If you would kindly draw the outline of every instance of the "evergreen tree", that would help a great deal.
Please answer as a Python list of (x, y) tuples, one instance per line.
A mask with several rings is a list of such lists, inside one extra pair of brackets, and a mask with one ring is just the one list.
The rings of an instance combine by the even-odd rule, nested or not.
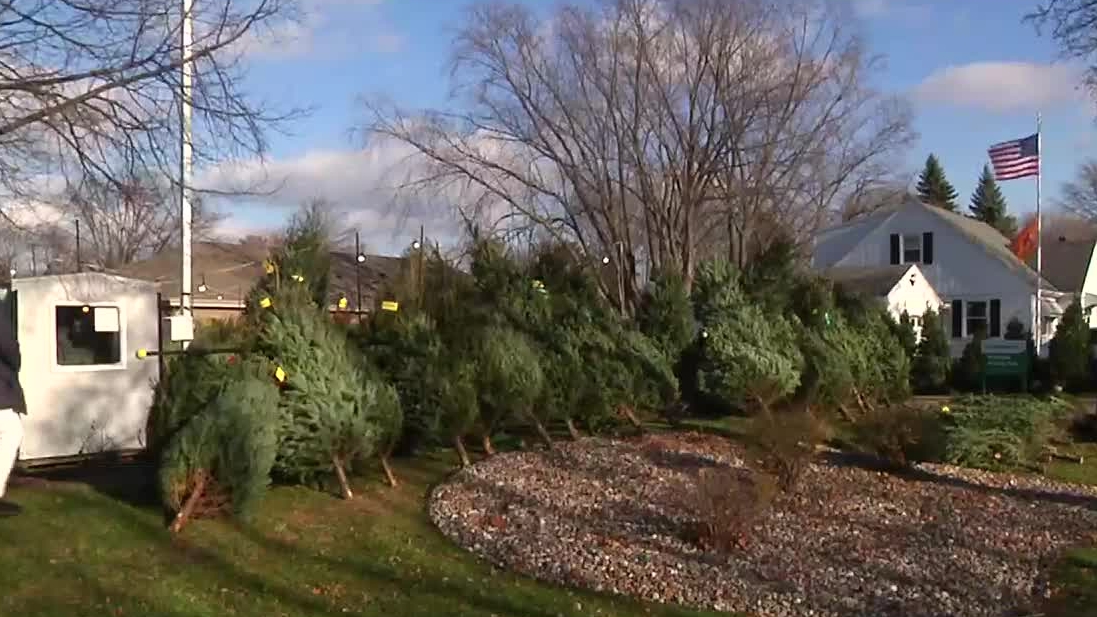
[(1057, 385), (1073, 388), (1083, 387), (1088, 384), (1090, 375), (1090, 329), (1083, 316), (1080, 301), (1076, 299), (1067, 309), (1058, 324), (1055, 336), (1049, 345), (1049, 357), (1052, 377)]
[(903, 311), (898, 322), (890, 319), (888, 323), (892, 330), (893, 335), (897, 338), (908, 358), (913, 359), (916, 353), (918, 338), (914, 328), (913, 323), (907, 311)]
[(384, 445), (400, 412), (398, 395), (390, 385), (383, 384), (365, 368), (360, 354), (352, 350), (346, 336), (313, 301), (304, 286), (282, 288), (273, 298), (272, 306), (264, 310), (256, 349), (271, 360), (284, 374), (284, 391), (280, 401), (281, 431), (275, 470), (279, 475), (304, 483), (316, 482), (334, 471), (339, 482), (342, 495), (348, 499), (353, 497), (347, 478), (354, 461), (385, 454)]
[(982, 342), (987, 338), (985, 328), (980, 328), (974, 334), (971, 340), (965, 347), (954, 371), (955, 384), (958, 388), (974, 391), (981, 388), (986, 366), (986, 357), (982, 350)]
[(256, 317), (264, 312), (259, 304), (265, 298), (270, 298), (286, 286), (303, 286), (308, 292), (308, 296), (316, 306), (327, 309), (329, 305), (329, 285), (331, 262), (331, 248), (329, 240), (329, 224), (326, 214), (319, 204), (313, 204), (297, 213), (291, 221), (281, 244), (272, 254), (265, 264), (266, 274), (248, 295), (249, 316)]
[(982, 221), (995, 228), (1007, 238), (1012, 238), (1016, 233), (1016, 219), (1008, 214), (1006, 201), (996, 181), (989, 165), (985, 165), (979, 179), (977, 187), (971, 198), (970, 211), (973, 218)]
[(177, 532), (191, 519), (223, 513), (226, 508), (244, 521), (253, 515), (270, 482), (270, 475), (277, 450), (278, 434), (278, 392), (264, 362), (258, 358), (232, 364), (222, 362), (221, 370), (225, 377), (216, 394), (169, 437), (161, 454), (158, 478), (162, 498), (168, 513), (174, 517), (171, 529)]
[(922, 394), (941, 394), (947, 389), (952, 363), (949, 343), (937, 311), (929, 310), (923, 313), (921, 339), (918, 344), (912, 365), (912, 374), (915, 390)]
[(494, 326), (481, 333), (481, 340), (476, 354), (477, 388), (480, 405), (480, 420), (484, 450), (490, 454), (495, 451), (490, 439), (501, 423), (510, 417), (524, 417), (530, 420), (545, 443), (551, 448), (552, 441), (536, 412), (535, 405), (539, 399), (544, 382), (544, 374), (537, 353), (526, 337), (511, 328), (504, 326)]
[(653, 341), (671, 363), (677, 363), (685, 350), (695, 339), (696, 328), (689, 296), (682, 276), (675, 272), (657, 274), (653, 277), (649, 288), (642, 297), (637, 314), (637, 321), (640, 331)]
[(932, 205), (951, 211), (956, 211), (957, 207), (956, 203), (957, 193), (947, 179), (943, 168), (935, 154), (930, 154), (927, 158), (923, 169), (919, 176), (917, 187), (917, 194), (923, 202)]

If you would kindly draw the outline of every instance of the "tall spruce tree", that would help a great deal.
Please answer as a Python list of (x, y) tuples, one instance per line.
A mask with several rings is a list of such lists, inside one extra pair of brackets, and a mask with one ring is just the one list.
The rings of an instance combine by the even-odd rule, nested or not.
[(1008, 214), (1006, 202), (989, 165), (985, 165), (980, 176), (977, 187), (972, 196), (969, 209), (973, 218), (982, 221), (995, 228), (1006, 237), (1011, 238), (1015, 235), (1017, 226), (1016, 219)]
[(912, 378), (916, 392), (920, 394), (938, 394), (947, 391), (952, 364), (949, 342), (937, 311), (929, 310), (922, 315), (922, 326), (921, 339), (918, 343), (912, 365)]
[(957, 196), (957, 192), (947, 179), (943, 168), (939, 160), (934, 154), (930, 154), (927, 158), (923, 169), (919, 176), (916, 189), (919, 197), (923, 202), (951, 211), (957, 211), (957, 206), (955, 202)]
[(1090, 379), (1090, 351), (1089, 346), (1090, 330), (1083, 316), (1080, 302), (1076, 299), (1064, 313), (1058, 324), (1055, 336), (1049, 347), (1049, 355), (1052, 377), (1057, 385), (1072, 388), (1083, 388)]

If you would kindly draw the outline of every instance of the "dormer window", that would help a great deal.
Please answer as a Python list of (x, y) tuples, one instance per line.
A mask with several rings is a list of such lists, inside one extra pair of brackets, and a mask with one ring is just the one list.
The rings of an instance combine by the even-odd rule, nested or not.
[(922, 252), (923, 247), (921, 234), (902, 234), (903, 264), (918, 264), (922, 263)]

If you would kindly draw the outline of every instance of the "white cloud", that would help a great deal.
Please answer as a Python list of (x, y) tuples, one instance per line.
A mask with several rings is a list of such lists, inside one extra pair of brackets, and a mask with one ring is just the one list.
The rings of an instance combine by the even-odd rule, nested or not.
[(879, 19), (903, 20), (909, 24), (911, 21), (922, 22), (930, 16), (930, 6), (911, 0), (852, 0), (852, 7), (854, 15), (861, 18), (870, 20)]
[(381, 53), (397, 53), (404, 49), (406, 42), (406, 38), (400, 34), (394, 33), (383, 33), (373, 37), (373, 49)]
[(946, 67), (934, 71), (913, 90), (915, 100), (927, 103), (941, 103), (1002, 113), (1024, 111), (1047, 111), (1054, 107), (1075, 104), (1083, 100), (1083, 94), (1080, 89), (1081, 75), (1076, 67), (1064, 64), (1046, 64), (1026, 62), (982, 62)]

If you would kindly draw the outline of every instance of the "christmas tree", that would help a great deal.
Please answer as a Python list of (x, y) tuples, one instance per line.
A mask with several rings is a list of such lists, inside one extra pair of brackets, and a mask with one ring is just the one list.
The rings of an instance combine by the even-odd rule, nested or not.
[(476, 355), (477, 388), (480, 404), (480, 420), (484, 449), (490, 454), (494, 452), (490, 437), (503, 421), (513, 416), (528, 418), (547, 445), (552, 447), (552, 440), (534, 410), (535, 404), (539, 399), (544, 382), (544, 376), (538, 355), (526, 337), (513, 329), (503, 326), (492, 326), (483, 331)]
[(398, 399), (394, 389), (369, 376), (360, 354), (350, 346), (346, 336), (311, 299), (304, 285), (281, 287), (263, 313), (256, 349), (278, 366), (278, 375), (284, 382), (281, 404), (280, 441), (274, 470), (280, 475), (304, 483), (316, 482), (334, 471), (344, 498), (353, 498), (347, 477), (353, 462), (384, 453), (385, 440), (390, 440), (399, 410)]
[(298, 213), (291, 221), (280, 247), (274, 251), (265, 263), (265, 276), (251, 291), (248, 296), (249, 315), (254, 317), (262, 313), (264, 299), (269, 299), (283, 287), (289, 285), (304, 286), (313, 304), (326, 309), (329, 305), (328, 297), (331, 261), (331, 248), (328, 239), (328, 223), (324, 212), (315, 204)]
[(1087, 386), (1091, 380), (1090, 371), (1090, 329), (1083, 316), (1080, 302), (1076, 298), (1067, 308), (1057, 326), (1055, 336), (1049, 345), (1049, 355), (1052, 377), (1058, 385), (1073, 388)]
[(985, 165), (979, 179), (977, 187), (972, 196), (969, 208), (973, 217), (988, 224), (996, 229), (1006, 237), (1011, 238), (1016, 234), (1016, 219), (1008, 214), (1006, 202), (989, 166)]
[(172, 530), (177, 532), (191, 519), (230, 511), (241, 519), (249, 519), (269, 486), (271, 469), (276, 455), (278, 436), (278, 392), (264, 361), (254, 360), (222, 365), (225, 378), (211, 401), (183, 423), (167, 440), (160, 459), (159, 482), (162, 499), (169, 513), (173, 515)]
[(919, 177), (916, 189), (918, 195), (923, 202), (932, 205), (954, 212), (957, 208), (955, 201), (957, 193), (952, 185), (948, 182), (943, 168), (935, 155), (931, 153), (927, 158), (925, 165)]
[(950, 346), (937, 311), (927, 310), (922, 317), (921, 339), (918, 344), (912, 365), (912, 376), (915, 390), (921, 394), (941, 394), (947, 389), (952, 365)]

